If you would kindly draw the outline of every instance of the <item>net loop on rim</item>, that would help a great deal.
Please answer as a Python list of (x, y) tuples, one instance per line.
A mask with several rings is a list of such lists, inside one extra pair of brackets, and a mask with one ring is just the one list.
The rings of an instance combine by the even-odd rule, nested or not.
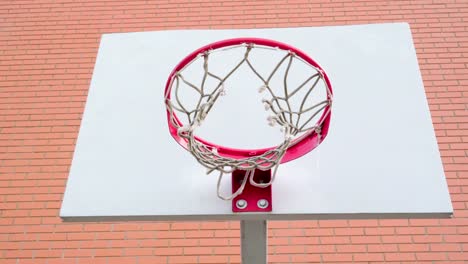
[[(276, 51), (284, 51), (282, 49), (250, 43), (243, 43), (239, 45), (225, 47), (221, 49), (209, 49), (200, 53), (183, 68), (175, 73), (172, 77), (170, 88), (166, 91), (165, 100), (170, 125), (177, 130), (177, 135), (185, 141), (187, 148), (199, 163), (207, 168), (207, 174), (218, 171), (217, 193), (218, 197), (224, 200), (230, 200), (242, 193), (247, 182), (256, 187), (265, 188), (272, 184), (275, 178), (278, 167), (287, 150), (297, 142), (297, 138), (312, 133), (317, 133), (317, 146), (322, 141), (322, 124), (329, 115), (332, 102), (332, 93), (330, 88), (324, 80), (324, 74), (322, 70), (308, 63), (291, 50), (286, 50), (286, 53), (267, 76), (262, 76), (249, 59), (250, 52), (256, 48), (272, 49)], [(220, 96), (226, 95), (225, 82), (243, 65), (247, 65), (253, 74), (263, 83), (258, 89), (258, 93), (265, 93), (269, 97), (261, 100), (266, 110), (271, 114), (267, 119), (269, 126), (279, 126), (284, 136), (283, 142), (274, 148), (269, 149), (261, 153), (245, 157), (233, 157), (219, 154), (218, 149), (197, 138), (194, 132), (201, 126)], [(209, 58), (212, 53), (235, 48), (245, 48), (243, 58), (224, 76), (218, 76), (209, 70)], [(287, 84), (286, 79), (294, 60), (302, 61), (312, 69), (310, 76), (298, 86), (290, 90)], [(231, 195), (225, 196), (220, 193), (221, 180), (225, 174), (233, 172), (235, 170), (245, 170), (245, 175), (239, 188)], [(203, 78), (200, 87), (184, 78), (183, 72), (193, 61), (198, 59), (203, 59)], [(198, 94), (195, 106), (190, 109), (182, 103), (179, 95), (182, 84)], [(311, 106), (306, 106), (306, 103), (319, 83), (324, 83), (327, 98)], [(286, 64), (284, 80), (282, 84), (282, 95), (277, 94), (271, 86), (271, 80), (277, 74), (280, 67)], [(256, 169), (265, 171), (272, 169), (271, 181), (264, 183), (254, 181), (254, 173)], [(304, 89), (306, 90), (298, 109), (293, 109), (289, 100)], [(207, 78), (214, 78), (218, 83), (211, 92), (204, 86)], [(176, 114), (184, 114), (188, 123), (182, 124)], [(318, 122), (312, 121), (322, 114)]]

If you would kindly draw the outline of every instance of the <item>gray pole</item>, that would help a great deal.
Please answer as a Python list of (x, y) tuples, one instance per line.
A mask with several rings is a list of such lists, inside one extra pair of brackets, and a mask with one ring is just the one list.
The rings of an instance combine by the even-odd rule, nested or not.
[(267, 220), (241, 220), (241, 254), (242, 264), (267, 264)]

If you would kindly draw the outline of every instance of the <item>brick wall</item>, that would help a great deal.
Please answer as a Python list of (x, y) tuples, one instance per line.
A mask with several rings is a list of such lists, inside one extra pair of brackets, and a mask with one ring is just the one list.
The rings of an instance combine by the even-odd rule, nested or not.
[(207, 0), (173, 1), (45, 0), (0, 0), (0, 263), (236, 263), (240, 262), (239, 222), (69, 223), (62, 223), (58, 215), (101, 34), (103, 33), (196, 28), (218, 28), (287, 27), (354, 24), (403, 21), (410, 22), (455, 212), (454, 219), (432, 220), (354, 220), (271, 222), (269, 232), (269, 260), (273, 263), (308, 263), (312, 262), (335, 263), (466, 263), (468, 259), (468, 169), (467, 163), (468, 135), (467, 99), (468, 87), (468, 0), (362, 1), (343, 0), (313, 1), (213, 1)]

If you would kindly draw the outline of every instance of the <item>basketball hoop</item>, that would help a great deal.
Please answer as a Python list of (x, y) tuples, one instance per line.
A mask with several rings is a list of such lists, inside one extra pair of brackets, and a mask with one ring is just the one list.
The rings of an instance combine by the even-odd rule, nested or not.
[[(261, 188), (268, 188), (274, 181), (279, 164), (293, 160), (302, 156), (314, 149), (326, 138), (329, 128), (333, 95), (331, 85), (327, 75), (317, 63), (303, 52), (289, 45), (271, 40), (255, 38), (238, 38), (216, 42), (203, 47), (191, 53), (177, 65), (170, 74), (165, 87), (165, 100), (169, 129), (172, 137), (195, 157), (200, 164), (207, 168), (207, 174), (215, 171), (219, 171), (217, 196), (225, 200), (232, 200), (243, 192), (247, 184)], [(236, 149), (215, 144), (195, 135), (195, 131), (202, 126), (204, 121), (220, 97), (225, 95), (228, 89), (239, 87), (225, 87), (227, 83), (241, 66), (248, 67), (251, 74), (261, 82), (260, 87), (249, 87), (265, 94), (267, 98), (259, 101), (271, 115), (266, 121), (271, 126), (280, 128), (284, 136), (283, 142), (275, 147), (256, 149)], [(221, 75), (213, 73), (209, 68), (210, 57), (213, 53), (226, 51), (232, 49), (241, 49), (243, 55), (238, 62), (227, 74)], [(272, 52), (282, 54), (271, 72), (262, 75), (251, 60), (251, 55), (258, 49), (266, 49)], [(239, 170), (244, 172), (239, 186), (230, 196), (225, 196), (220, 193), (220, 185), (223, 175)], [(310, 75), (297, 87), (289, 87), (286, 81), (293, 63), (302, 63), (310, 68)], [(186, 78), (184, 72), (200, 59), (203, 66), (198, 69), (202, 79), (201, 85), (197, 85)], [(182, 88), (182, 84), (196, 94), (191, 106), (182, 102), (179, 97)], [(266, 181), (255, 181), (255, 170), (266, 171), (272, 170), (270, 179)], [(311, 105), (307, 105), (318, 88), (324, 89), (324, 98)], [(285, 68), (282, 82), (273, 83), (273, 77), (280, 74), (280, 67)], [(298, 105), (294, 107), (290, 101), (299, 94), (303, 94)], [(207, 78), (217, 81), (214, 87), (205, 87)]]

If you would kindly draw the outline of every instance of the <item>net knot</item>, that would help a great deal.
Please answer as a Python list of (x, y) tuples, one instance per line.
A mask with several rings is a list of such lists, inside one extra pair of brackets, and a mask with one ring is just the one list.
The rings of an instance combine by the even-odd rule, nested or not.
[(177, 134), (182, 137), (187, 137), (189, 132), (192, 130), (192, 126), (190, 125), (186, 125), (179, 127), (177, 130)]
[(277, 116), (269, 116), (267, 119), (269, 125), (273, 127), (274, 126), (275, 126), (277, 122), (276, 117)]
[(259, 87), (258, 91), (259, 93), (263, 93), (267, 88), (267, 86), (265, 85), (263, 85)]
[(219, 95), (221, 96), (225, 96), (227, 93), (225, 88), (224, 83), (222, 83), (220, 88)]
[(211, 151), (213, 154), (218, 155), (219, 155), (217, 148), (215, 148), (213, 147)]
[(321, 134), (322, 130), (321, 126), (316, 126), (314, 129), (315, 133), (317, 134)]
[(271, 103), (270, 101), (266, 99), (262, 99), (262, 101), (264, 105), (265, 110), (267, 110), (271, 109)]

